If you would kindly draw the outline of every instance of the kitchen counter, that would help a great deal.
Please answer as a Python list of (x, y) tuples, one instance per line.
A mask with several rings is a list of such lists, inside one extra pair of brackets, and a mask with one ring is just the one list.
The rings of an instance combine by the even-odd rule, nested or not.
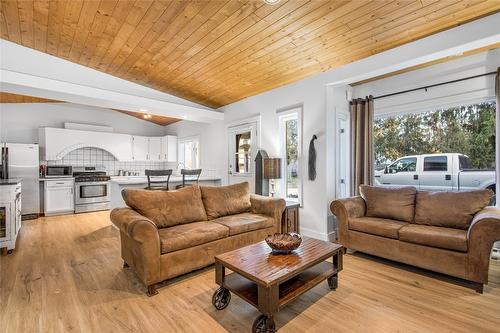
[[(123, 189), (130, 188), (144, 189), (147, 185), (147, 177), (143, 176), (112, 176), (110, 181), (111, 203), (111, 208), (126, 207), (126, 205), (122, 197), (121, 192)], [(220, 186), (221, 182), (221, 178), (218, 176), (201, 176), (199, 180), (199, 184), (205, 186)], [(182, 177), (178, 176), (171, 176), (169, 182), (169, 187), (174, 190), (176, 185), (182, 184)]]
[(5, 185), (15, 185), (22, 182), (22, 178), (10, 178), (8, 179), (0, 179), (0, 186)]

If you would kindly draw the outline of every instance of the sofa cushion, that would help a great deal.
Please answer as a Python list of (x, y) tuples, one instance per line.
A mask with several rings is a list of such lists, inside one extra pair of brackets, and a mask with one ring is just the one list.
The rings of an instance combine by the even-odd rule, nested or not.
[(473, 190), (475, 191), (453, 192), (418, 192), (416, 199), (415, 222), (417, 224), (462, 229), (468, 229), (472, 220), (474, 215), (488, 205), (491, 199), (493, 193), (489, 190)]
[(399, 230), (399, 239), (402, 241), (434, 247), (458, 251), (467, 252), (467, 231), (457, 229), (441, 227), (412, 224), (408, 224)]
[(249, 183), (247, 182), (237, 184), (217, 187), (210, 187), (202, 186), (201, 189), (203, 203), (209, 220), (215, 219), (224, 216), (237, 214), (249, 211), (251, 209)]
[(349, 229), (370, 234), (389, 238), (398, 239), (398, 230), (404, 226), (408, 224), (408, 223), (403, 222), (395, 220), (385, 219), (373, 217), (361, 217), (349, 219)]
[(201, 222), (196, 222), (173, 226), (174, 227), (163, 228), (158, 230), (159, 234), (161, 249), (161, 253), (163, 254), (196, 246), (227, 237), (229, 234), (229, 229), (221, 224), (205, 221)]
[(415, 204), (416, 189), (412, 186), (392, 188), (388, 188), (364, 185), (360, 185), (360, 193), (366, 203), (366, 216), (398, 220), (408, 222), (412, 222), (414, 218)]
[(207, 218), (201, 197), (201, 192), (199, 186), (191, 186), (174, 191), (154, 191), (139, 189), (123, 189), (122, 195), (127, 205), (152, 221), (160, 228), (168, 227), (183, 223), (207, 220)]
[(266, 228), (271, 227), (275, 224), (273, 218), (262, 215), (250, 213), (240, 213), (242, 214), (231, 215), (218, 218), (210, 221), (212, 222), (221, 224), (229, 228), (229, 236)]

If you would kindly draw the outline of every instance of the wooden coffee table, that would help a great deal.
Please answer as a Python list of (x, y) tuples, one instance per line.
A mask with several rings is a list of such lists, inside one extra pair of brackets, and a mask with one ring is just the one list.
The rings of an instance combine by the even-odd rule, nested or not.
[[(338, 283), (338, 274), (342, 269), (343, 246), (341, 245), (310, 238), (304, 237), (299, 248), (290, 254), (282, 255), (272, 254), (270, 248), (264, 241), (222, 254), (215, 257), (216, 283), (221, 286), (213, 295), (212, 302), (216, 309), (221, 310), (228, 306), (232, 292), (257, 308), (263, 314), (254, 321), (252, 332), (266, 333), (275, 331), (274, 315), (288, 303), (326, 279), (330, 288), (336, 290)], [(333, 257), (333, 264), (325, 261), (328, 257)], [(226, 275), (226, 268), (234, 272)]]

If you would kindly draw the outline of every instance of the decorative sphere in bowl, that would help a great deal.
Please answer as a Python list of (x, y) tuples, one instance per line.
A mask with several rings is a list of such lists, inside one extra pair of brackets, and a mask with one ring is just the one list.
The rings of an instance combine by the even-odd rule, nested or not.
[(276, 233), (273, 235), (269, 236), (265, 239), (266, 243), (270, 246), (274, 254), (287, 254), (291, 252), (299, 247), (302, 241), (300, 234), (292, 232), (293, 233)]

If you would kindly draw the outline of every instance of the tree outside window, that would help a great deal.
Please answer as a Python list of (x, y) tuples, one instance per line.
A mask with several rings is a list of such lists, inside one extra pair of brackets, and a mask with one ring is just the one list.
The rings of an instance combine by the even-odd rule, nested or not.
[(495, 169), (495, 101), (454, 107), (435, 111), (384, 118), (375, 120), (373, 130), (376, 169), (383, 169), (387, 164), (404, 156), (439, 153), (460, 153), (468, 156), (470, 160), (469, 168), (486, 169)]

